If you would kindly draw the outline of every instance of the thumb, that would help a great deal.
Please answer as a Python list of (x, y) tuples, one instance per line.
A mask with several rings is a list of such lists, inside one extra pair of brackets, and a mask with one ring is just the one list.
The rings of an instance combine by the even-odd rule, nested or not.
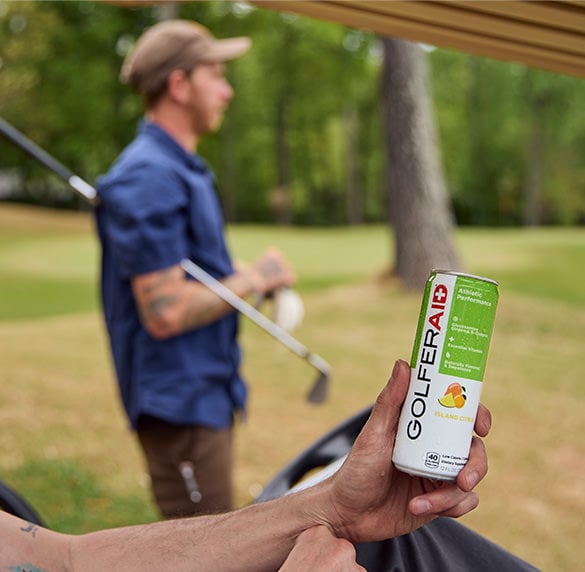
[(407, 362), (403, 360), (397, 360), (394, 365), (393, 371), (387, 383), (378, 396), (375, 403), (371, 414), (367, 422), (364, 427), (362, 434), (371, 435), (371, 439), (378, 439), (382, 435), (392, 444), (397, 427), (401, 409), (407, 394), (410, 377), (410, 368)]

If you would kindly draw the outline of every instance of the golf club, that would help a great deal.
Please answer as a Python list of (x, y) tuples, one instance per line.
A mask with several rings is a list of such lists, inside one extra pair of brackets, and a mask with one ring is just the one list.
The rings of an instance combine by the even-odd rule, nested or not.
[(33, 158), (67, 182), (78, 194), (92, 205), (97, 204), (95, 189), (76, 175), (23, 134), (3, 119), (0, 116), (0, 131), (6, 138), (26, 152)]
[[(198, 265), (188, 259), (182, 259), (181, 264), (184, 271), (207, 287), (232, 307), (247, 317), (293, 352), (305, 360), (318, 371), (318, 376), (307, 395), (307, 400), (312, 403), (321, 404), (327, 399), (331, 366), (318, 355), (312, 352), (282, 328), (268, 318), (254, 307), (235, 294)], [(95, 207), (99, 202), (95, 188), (75, 174), (22, 133), (0, 117), (0, 133), (32, 157), (65, 181), (83, 198)]]

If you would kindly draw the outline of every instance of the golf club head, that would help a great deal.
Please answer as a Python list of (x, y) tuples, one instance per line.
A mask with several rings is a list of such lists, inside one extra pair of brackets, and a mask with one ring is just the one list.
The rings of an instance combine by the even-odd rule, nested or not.
[(317, 404), (321, 404), (325, 402), (328, 396), (329, 382), (329, 373), (320, 372), (316, 381), (311, 389), (307, 395), (307, 401), (311, 403)]

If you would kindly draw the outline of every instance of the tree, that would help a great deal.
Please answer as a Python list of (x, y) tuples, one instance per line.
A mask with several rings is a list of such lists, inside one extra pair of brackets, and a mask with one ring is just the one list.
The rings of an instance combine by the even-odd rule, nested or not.
[[(130, 138), (141, 111), (138, 99), (124, 86), (120, 85), (117, 78), (123, 55), (121, 49), (128, 34), (137, 33), (154, 21), (147, 11), (134, 12), (107, 5), (97, 5), (92, 2), (12, 2), (0, 14), (0, 60), (3, 65), (0, 87), (3, 96), (0, 105), (0, 114), (79, 175), (90, 182), (106, 169)], [(47, 172), (29, 160), (21, 165), (26, 183), (20, 198), (47, 204), (82, 204), (73, 193), (60, 182), (56, 185)]]
[(384, 60), (382, 78), (382, 94), (383, 116), (389, 167), (388, 191), (390, 208), (390, 219), (395, 235), (395, 273), (408, 288), (421, 288), (432, 268), (458, 269), (459, 262), (452, 238), (452, 215), (448, 199), (439, 152), (429, 84), (426, 56), (419, 45), (387, 37), (383, 37)]
[[(248, 35), (254, 39), (251, 52), (226, 67), (236, 95), (229, 108), (221, 132), (204, 139), (199, 149), (217, 174), (218, 188), (229, 221), (331, 225), (387, 221), (386, 164), (378, 83), (383, 62), (379, 39), (371, 33), (238, 2), (178, 2), (172, 6), (179, 18), (195, 18), (220, 37)], [(446, 181), (449, 195), (458, 225), (574, 224), (585, 222), (585, 156), (582, 152), (585, 140), (584, 80), (436, 48), (425, 56), (429, 61)], [(134, 134), (143, 107), (139, 97), (117, 80), (124, 55), (143, 30), (161, 17), (160, 7), (150, 3), (140, 7), (85, 1), (22, 1), (0, 2), (0, 114), (90, 183), (103, 173)], [(0, 137), (0, 168), (7, 177), (16, 172), (25, 189), (18, 199), (47, 204), (77, 207), (73, 192)], [(391, 196), (395, 212), (402, 198), (393, 186)], [(403, 167), (393, 159), (393, 174)], [(523, 212), (532, 196), (534, 208)]]
[(584, 180), (585, 158), (581, 152), (585, 135), (585, 113), (581, 103), (585, 94), (585, 83), (582, 79), (551, 73), (517, 64), (492, 60), (446, 50), (435, 49), (430, 54), (434, 102), (436, 107), (449, 190), (458, 224), (489, 226), (551, 224), (575, 224), (584, 220), (585, 206)]
[[(560, 211), (574, 211), (568, 220), (576, 221), (583, 216), (583, 200), (576, 204), (571, 200), (576, 191), (583, 197), (583, 188), (563, 188), (557, 192), (553, 178), (558, 166), (567, 162), (562, 142), (568, 135), (572, 139), (580, 133), (583, 138), (583, 123), (578, 116), (583, 116), (581, 103), (585, 88), (585, 82), (542, 71), (525, 68), (519, 79), (521, 93), (525, 102), (526, 111), (525, 156), (524, 182), (522, 190), (522, 221), (525, 226), (535, 226), (561, 220), (567, 216), (559, 216)], [(572, 166), (574, 173), (578, 171), (578, 166), (575, 162)], [(579, 145), (571, 145), (576, 149)]]

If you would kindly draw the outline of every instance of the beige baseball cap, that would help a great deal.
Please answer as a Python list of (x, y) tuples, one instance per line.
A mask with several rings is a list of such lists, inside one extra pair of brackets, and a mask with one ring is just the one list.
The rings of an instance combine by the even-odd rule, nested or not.
[(199, 63), (220, 63), (239, 57), (249, 50), (252, 41), (247, 37), (238, 37), (223, 39), (216, 39), (207, 28), (193, 21), (181, 20), (165, 20), (146, 30), (126, 57), (121, 68), (120, 77), (121, 82), (132, 85), (138, 92), (148, 97), (155, 97), (164, 91), (169, 74), (173, 71), (179, 69), (190, 71)]

